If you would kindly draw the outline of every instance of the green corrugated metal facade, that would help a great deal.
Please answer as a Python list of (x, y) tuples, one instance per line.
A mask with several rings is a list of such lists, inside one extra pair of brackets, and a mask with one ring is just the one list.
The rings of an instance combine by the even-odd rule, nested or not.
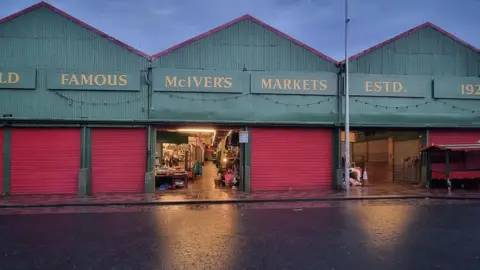
[[(114, 120), (162, 122), (187, 122), (316, 124), (329, 125), (342, 124), (342, 102), (336, 98), (343, 95), (343, 83), (338, 84), (339, 95), (311, 95), (307, 93), (284, 95), (278, 91), (263, 95), (250, 93), (250, 82), (254, 76), (276, 74), (283, 78), (294, 77), (299, 74), (318, 74), (325, 72), (338, 75), (344, 66), (319, 55), (248, 17), (197, 39), (176, 47), (152, 60), (125, 48), (47, 7), (40, 7), (0, 24), (0, 52), (1, 56), (0, 69), (4, 71), (30, 69), (36, 69), (36, 90), (4, 89), (0, 90), (0, 110), (9, 119), (107, 121)], [(427, 76), (433, 79), (440, 76), (479, 77), (480, 53), (432, 27), (424, 27), (377, 48), (350, 61), (350, 74)], [(431, 95), (424, 98), (376, 96), (356, 96), (351, 99), (352, 124), (375, 126), (440, 126), (454, 124), (469, 126), (480, 125), (478, 114), (470, 111), (476, 109), (478, 101), (471, 99), (433, 99)], [(167, 92), (150, 87), (158, 73), (167, 69), (171, 72), (191, 70), (193, 76), (199, 72), (218, 71), (242, 73), (242, 88), (235, 94), (224, 92), (195, 91)], [(48, 74), (59, 70), (96, 72), (101, 73), (128, 71), (140, 78), (140, 91), (88, 91), (52, 90), (47, 87)]]
[(0, 24), (0, 69), (36, 69), (36, 90), (0, 90), (0, 112), (4, 114), (10, 114), (15, 118), (44, 119), (147, 119), (148, 104), (148, 85), (141, 79), (141, 91), (134, 92), (98, 91), (52, 91), (47, 89), (46, 85), (47, 73), (57, 70), (103, 72), (126, 70), (137, 72), (139, 77), (148, 71), (149, 60), (124, 48), (93, 32), (46, 7), (42, 7)]
[(355, 73), (378, 74), (415, 75), (426, 75), (430, 76), (443, 75), (466, 77), (475, 77), (480, 75), (480, 54), (456, 41), (431, 27), (427, 27), (414, 32), (409, 35), (385, 45), (367, 54), (355, 59), (350, 62), (350, 72)]
[[(353, 60), (349, 63), (350, 73), (393, 75), (427, 76), (432, 78), (445, 76), (466, 77), (480, 77), (480, 53), (464, 45), (432, 27), (425, 27), (391, 42)], [(366, 125), (379, 126), (383, 125), (400, 126), (449, 126), (453, 125), (466, 126), (480, 126), (480, 120), (479, 113), (472, 113), (473, 110), (479, 110), (479, 100), (454, 99), (433, 99), (430, 94), (423, 99), (419, 98), (363, 97), (356, 97), (351, 99), (351, 122), (360, 125)], [(385, 108), (380, 106), (389, 106)], [(426, 102), (430, 103), (421, 105)]]
[(241, 70), (245, 69), (249, 71), (298, 71), (309, 72), (324, 71), (337, 72), (338, 70), (334, 64), (318, 56), (254, 22), (248, 19), (244, 19), (205, 38), (189, 44), (154, 60), (154, 66), (160, 68), (197, 69), (212, 69)]
[[(301, 47), (289, 40), (248, 19), (244, 19), (215, 33), (157, 58), (153, 62), (154, 69), (160, 69), (164, 68), (186, 70), (191, 70), (193, 75), (197, 70), (225, 70), (242, 72), (248, 74), (262, 74), (270, 72), (282, 72), (282, 74), (291, 74), (291, 72), (328, 72), (337, 73), (338, 69), (336, 65)], [(262, 96), (256, 95), (242, 96), (237, 99), (220, 100), (216, 102), (202, 102), (202, 99), (209, 100), (224, 97), (228, 98), (232, 94), (204, 93), (189, 92), (172, 96), (157, 93), (153, 94), (152, 103), (154, 109), (151, 113), (152, 118), (168, 121), (221, 121), (277, 123), (317, 123), (334, 122), (337, 108), (337, 101), (335, 97), (331, 98), (323, 96), (297, 95), (274, 95)], [(250, 79), (247, 74), (244, 85), (243, 94), (249, 93)], [(295, 106), (317, 102), (322, 104), (308, 106)], [(289, 106), (285, 104), (294, 104)]]

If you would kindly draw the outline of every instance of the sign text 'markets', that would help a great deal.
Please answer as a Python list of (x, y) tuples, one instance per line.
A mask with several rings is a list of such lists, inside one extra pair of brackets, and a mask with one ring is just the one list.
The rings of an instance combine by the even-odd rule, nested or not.
[(314, 91), (323, 91), (327, 90), (328, 86), (328, 80), (306, 79), (285, 79), (265, 78), (261, 78), (261, 85), (262, 89), (283, 90), (291, 90)]

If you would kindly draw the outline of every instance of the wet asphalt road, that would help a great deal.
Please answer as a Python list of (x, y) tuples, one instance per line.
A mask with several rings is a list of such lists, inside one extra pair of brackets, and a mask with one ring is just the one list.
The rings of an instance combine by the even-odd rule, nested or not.
[(8, 210), (0, 210), (0, 269), (270, 269), (480, 269), (480, 204), (474, 202), (419, 200), (402, 201), (341, 202), (331, 203), (295, 203), (150, 207), (114, 207)]

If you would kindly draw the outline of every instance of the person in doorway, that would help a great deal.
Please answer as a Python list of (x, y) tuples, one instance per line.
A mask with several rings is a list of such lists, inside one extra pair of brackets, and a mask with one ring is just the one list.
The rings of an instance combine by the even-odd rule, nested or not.
[(233, 174), (231, 170), (232, 169), (228, 169), (224, 176), (225, 184), (228, 187), (232, 186), (233, 178)]
[[(356, 168), (350, 168), (349, 171), (349, 176), (348, 174), (349, 181), (348, 181), (350, 185), (355, 186), (360, 186), (362, 185), (361, 178), (361, 171)], [(345, 185), (345, 178), (343, 184)]]

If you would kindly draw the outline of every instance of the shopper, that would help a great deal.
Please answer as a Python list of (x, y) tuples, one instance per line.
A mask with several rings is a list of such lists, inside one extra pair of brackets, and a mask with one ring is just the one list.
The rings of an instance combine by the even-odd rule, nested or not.
[(228, 169), (224, 176), (226, 186), (228, 187), (232, 186), (233, 178), (233, 174), (230, 169)]

